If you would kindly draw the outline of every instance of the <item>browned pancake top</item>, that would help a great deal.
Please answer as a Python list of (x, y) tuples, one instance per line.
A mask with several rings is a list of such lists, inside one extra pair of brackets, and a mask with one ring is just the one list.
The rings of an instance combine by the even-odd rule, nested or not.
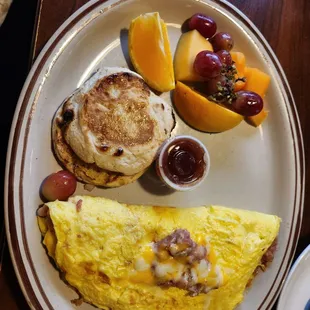
[(97, 143), (102, 144), (97, 146), (104, 148), (109, 143), (125, 146), (142, 145), (148, 142), (152, 139), (154, 132), (154, 121), (150, 116), (148, 98), (149, 100), (150, 91), (148, 87), (142, 79), (126, 72), (122, 72), (107, 76), (97, 81), (95, 85), (88, 93), (83, 95), (83, 108), (80, 119), (96, 137)]

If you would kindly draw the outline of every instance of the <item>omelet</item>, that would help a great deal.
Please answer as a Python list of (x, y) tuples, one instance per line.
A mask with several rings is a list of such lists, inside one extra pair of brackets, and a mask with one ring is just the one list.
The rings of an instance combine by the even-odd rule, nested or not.
[(68, 202), (57, 201), (48, 203), (44, 206), (46, 212), (38, 212), (38, 223), (43, 236), (43, 243), (67, 282), (78, 291), (83, 301), (90, 303), (102, 309), (125, 310), (140, 310), (170, 309), (187, 310), (191, 309), (226, 310), (234, 309), (242, 301), (246, 287), (252, 280), (258, 267), (264, 262), (264, 255), (273, 247), (278, 234), (281, 220), (276, 216), (218, 206), (205, 206), (193, 208), (180, 208), (128, 205), (100, 197), (76, 196), (70, 198)]

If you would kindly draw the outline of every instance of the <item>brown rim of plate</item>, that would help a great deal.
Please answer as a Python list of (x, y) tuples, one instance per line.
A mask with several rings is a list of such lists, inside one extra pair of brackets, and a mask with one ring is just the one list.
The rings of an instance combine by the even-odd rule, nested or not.
[[(237, 9), (229, 3), (218, 0), (213, 0), (218, 4), (233, 15), (240, 20), (253, 32), (268, 54), (280, 77), (292, 111), (290, 114), (286, 104), (287, 113), (292, 116), (289, 119), (290, 127), (293, 138), (295, 128), (297, 141), (294, 142), (295, 171), (297, 171), (295, 178), (295, 187), (294, 210), (292, 219), (292, 223), (296, 220), (295, 232), (293, 236), (293, 225), (291, 227), (289, 237), (290, 242), (288, 242), (283, 259), (274, 281), (270, 289), (258, 309), (266, 308), (270, 309), (274, 303), (279, 293), (294, 256), (301, 227), (304, 192), (304, 156), (302, 135), (297, 112), (291, 92), (281, 67), (274, 56), (270, 47), (250, 21)], [(62, 30), (44, 53), (33, 74), (27, 88), (19, 110), (15, 128), (11, 133), (12, 142), (11, 149), (11, 157), (7, 159), (10, 164), (8, 171), (7, 186), (7, 203), (6, 210), (8, 218), (8, 223), (7, 231), (10, 235), (10, 249), (12, 257), (15, 262), (14, 267), (24, 291), (25, 296), (30, 306), (35, 309), (43, 309), (43, 307), (34, 291), (27, 273), (22, 257), (17, 235), (17, 223), (14, 210), (17, 206), (14, 205), (14, 172), (15, 168), (18, 144), (20, 137), (22, 123), (25, 116), (27, 107), (36, 82), (41, 71), (47, 60), (53, 52), (56, 46), (65, 35), (83, 18), (90, 12), (107, 0), (99, 0), (94, 3), (86, 5)], [(28, 137), (32, 118), (30, 114), (34, 112), (35, 104), (34, 100), (28, 118), (25, 131), (21, 167), (21, 175), (19, 183), (19, 195), (20, 225), (22, 232), (22, 240), (25, 251), (26, 258), (29, 264), (34, 279), (47, 308), (52, 310), (53, 308), (47, 297), (41, 284), (32, 260), (26, 234), (24, 218), (23, 185), (23, 178)], [(120, 0), (111, 6), (106, 7), (106, 11), (128, 0)], [(267, 300), (274, 289), (275, 291), (267, 305)], [(298, 175), (298, 162), (300, 165), (300, 175)], [(281, 271), (284, 270), (280, 280), (278, 279)], [(79, 30), (83, 29), (88, 23), (87, 21)], [(296, 190), (298, 185), (300, 185), (300, 192)], [(291, 251), (287, 252), (291, 242)], [(278, 287), (275, 286), (277, 280), (279, 280)], [(287, 264), (283, 267), (285, 260), (287, 260)]]

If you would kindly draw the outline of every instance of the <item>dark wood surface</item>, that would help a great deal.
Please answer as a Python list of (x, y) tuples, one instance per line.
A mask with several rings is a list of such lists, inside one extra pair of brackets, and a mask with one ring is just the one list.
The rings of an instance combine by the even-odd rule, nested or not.
[[(298, 110), (304, 137), (306, 164), (309, 155), (310, 139), (310, 131), (306, 129), (307, 121), (310, 117), (309, 93), (310, 85), (310, 0), (258, 0), (254, 1), (244, 0), (229, 0), (251, 19), (263, 34), (275, 52), (286, 74), (293, 92)], [(37, 18), (37, 25), (34, 30), (33, 45), (30, 54), (31, 62), (35, 59), (47, 41), (55, 31), (70, 15), (88, 1), (86, 0), (43, 0), (38, 3)], [(6, 247), (0, 278), (0, 308), (10, 310), (25, 310), (29, 309), (18, 285), (9, 256), (8, 250)], [(296, 256), (310, 243), (310, 184), (306, 182), (304, 213), (304, 217), (301, 235), (298, 245)], [(9, 128), (8, 124), (4, 124), (5, 132), (8, 133)], [(310, 172), (307, 165), (306, 178)], [(1, 42), (1, 50), (4, 46), (5, 42)], [(12, 113), (7, 120), (11, 121)], [(33, 20), (31, 25), (36, 25)], [(31, 42), (30, 36), (27, 41)], [(18, 94), (14, 94), (16, 99)]]

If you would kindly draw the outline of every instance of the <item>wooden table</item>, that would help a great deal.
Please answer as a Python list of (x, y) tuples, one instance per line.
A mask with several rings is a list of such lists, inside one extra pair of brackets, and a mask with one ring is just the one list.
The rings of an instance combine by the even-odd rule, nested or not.
[[(310, 88), (310, 0), (229, 0), (252, 20), (261, 31), (268, 41), (278, 57), (286, 74), (292, 89), (298, 109), (299, 114), (304, 137), (306, 160), (309, 156), (310, 138), (310, 131), (306, 130), (307, 119), (310, 119), (310, 95), (307, 93)], [(32, 53), (32, 61), (35, 59), (44, 45), (54, 32), (63, 22), (67, 18), (80, 7), (88, 1), (86, 0), (42, 0), (38, 2), (37, 19), (37, 25), (34, 33), (34, 37)], [(7, 247), (4, 254), (3, 268), (0, 278), (0, 293), (1, 309), (12, 310), (18, 309), (23, 310), (29, 309), (18, 285), (10, 259)], [(304, 219), (296, 256), (310, 243), (310, 184), (306, 184), (306, 189)], [(309, 168), (307, 166), (306, 175), (307, 177)]]

